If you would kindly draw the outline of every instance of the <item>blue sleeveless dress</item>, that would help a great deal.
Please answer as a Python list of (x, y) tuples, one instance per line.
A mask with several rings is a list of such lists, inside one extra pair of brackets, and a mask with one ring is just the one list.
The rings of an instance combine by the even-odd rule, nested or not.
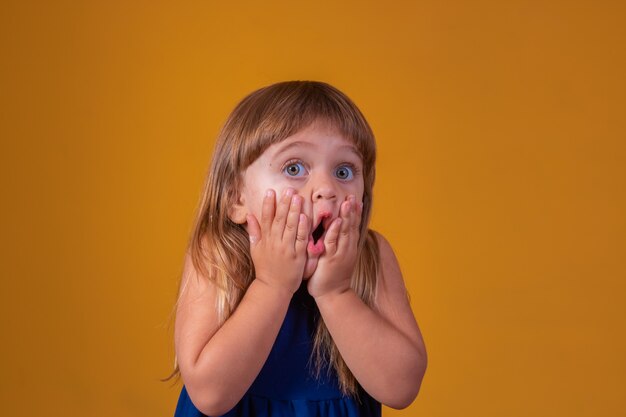
[[(358, 398), (346, 397), (340, 391), (336, 374), (332, 372), (322, 372), (319, 379), (314, 376), (310, 362), (312, 347), (312, 339), (319, 316), (319, 312), (312, 297), (308, 294), (305, 281), (291, 299), (291, 301), (284, 321), (268, 358), (256, 379), (238, 404), (223, 416), (234, 417), (263, 416), (332, 417), (381, 416), (381, 404), (361, 389)], [(184, 386), (180, 395), (174, 417), (200, 417), (204, 416), (192, 403)]]

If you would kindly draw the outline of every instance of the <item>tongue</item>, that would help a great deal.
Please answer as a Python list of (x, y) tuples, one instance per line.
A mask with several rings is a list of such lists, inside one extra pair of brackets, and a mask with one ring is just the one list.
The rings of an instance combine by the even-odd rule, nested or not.
[(322, 239), (318, 239), (317, 241), (314, 241), (313, 237), (311, 237), (308, 242), (307, 251), (310, 255), (317, 256), (321, 255), (324, 251), (325, 250), (324, 243)]

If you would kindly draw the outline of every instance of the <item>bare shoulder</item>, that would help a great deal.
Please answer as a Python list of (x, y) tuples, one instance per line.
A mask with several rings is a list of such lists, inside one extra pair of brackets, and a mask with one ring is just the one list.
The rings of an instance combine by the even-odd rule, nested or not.
[(390, 297), (392, 295), (408, 298), (408, 295), (399, 263), (390, 243), (383, 235), (378, 232), (374, 231), (374, 235), (376, 238), (379, 250), (379, 255), (380, 267), (377, 279), (377, 295)]
[(207, 277), (203, 276), (193, 259), (191, 254), (188, 250), (184, 256), (182, 273), (180, 281), (179, 296), (178, 305), (193, 302), (199, 297), (207, 297), (213, 294), (216, 291), (214, 287)]
[(377, 275), (376, 296), (375, 301), (378, 312), (391, 324), (403, 333), (417, 345), (423, 346), (423, 342), (419, 328), (412, 311), (410, 304), (408, 291), (405, 282), (399, 263), (390, 243), (384, 236), (377, 232), (374, 232), (379, 247), (380, 265), (378, 276)]

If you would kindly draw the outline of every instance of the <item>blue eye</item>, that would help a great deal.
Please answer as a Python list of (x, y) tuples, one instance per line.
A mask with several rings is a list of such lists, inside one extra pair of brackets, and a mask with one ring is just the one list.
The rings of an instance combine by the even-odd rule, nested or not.
[(353, 168), (349, 166), (345, 165), (344, 165), (337, 167), (335, 171), (335, 175), (338, 179), (345, 180), (349, 180), (353, 178), (354, 176)]
[(283, 172), (289, 176), (294, 177), (299, 177), (305, 174), (306, 170), (304, 166), (301, 162), (291, 162), (293, 163), (289, 163), (283, 168)]

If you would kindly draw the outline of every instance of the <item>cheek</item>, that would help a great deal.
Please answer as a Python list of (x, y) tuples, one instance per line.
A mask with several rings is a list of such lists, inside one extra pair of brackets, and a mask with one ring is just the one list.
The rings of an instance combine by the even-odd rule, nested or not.
[(280, 177), (276, 177), (258, 184), (255, 192), (256, 196), (256, 200), (262, 201), (264, 198), (267, 190), (272, 189), (275, 193), (276, 199), (279, 200), (284, 192), (287, 188), (292, 188), (298, 191), (298, 186), (294, 183)]
[(266, 191), (270, 189), (274, 190), (275, 194), (275, 204), (277, 205), (280, 200), (283, 191), (289, 187), (295, 188), (298, 191), (297, 187), (290, 185), (288, 181), (282, 181), (279, 179), (265, 179), (262, 181), (258, 181), (254, 184), (254, 188), (248, 187), (246, 191), (246, 198), (245, 205), (249, 212), (255, 215), (259, 219), (261, 218), (262, 208), (265, 197)]
[(265, 193), (264, 191), (260, 192), (251, 193), (248, 197), (246, 201), (246, 206), (249, 212), (255, 216), (260, 221), (262, 210), (262, 206)]
[(358, 181), (360, 182), (356, 184), (352, 184), (346, 191), (346, 194), (354, 194), (358, 202), (363, 200), (364, 192), (364, 185), (362, 181)]

